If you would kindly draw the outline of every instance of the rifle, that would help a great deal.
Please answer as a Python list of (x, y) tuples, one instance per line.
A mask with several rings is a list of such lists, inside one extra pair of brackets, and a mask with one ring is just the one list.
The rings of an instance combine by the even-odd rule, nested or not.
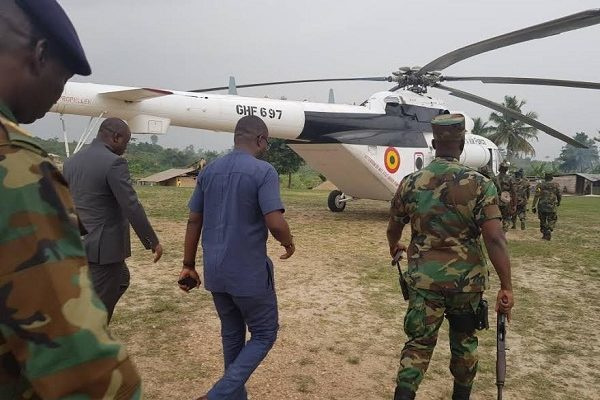
[(502, 392), (505, 381), (506, 371), (506, 315), (498, 313), (497, 316), (497, 349), (496, 372), (496, 384), (498, 389), (497, 396), (497, 400), (502, 400)]
[(409, 296), (408, 287), (406, 281), (403, 276), (400, 264), (400, 260), (402, 259), (403, 252), (402, 250), (398, 250), (395, 254), (391, 263), (391, 266), (396, 265), (398, 270), (399, 276), (399, 281), (401, 290), (404, 300), (409, 300)]

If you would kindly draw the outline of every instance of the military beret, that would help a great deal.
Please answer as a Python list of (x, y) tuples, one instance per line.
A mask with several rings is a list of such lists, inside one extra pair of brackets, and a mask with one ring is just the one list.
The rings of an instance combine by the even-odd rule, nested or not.
[(73, 25), (65, 12), (56, 0), (15, 0), (16, 4), (24, 11), (36, 28), (46, 35), (48, 40), (59, 48), (59, 52), (65, 64), (73, 73), (86, 76), (91, 74), (91, 69), (75, 29)]
[(434, 139), (441, 141), (459, 141), (465, 138), (465, 117), (461, 114), (442, 114), (433, 118), (431, 122), (433, 135)]

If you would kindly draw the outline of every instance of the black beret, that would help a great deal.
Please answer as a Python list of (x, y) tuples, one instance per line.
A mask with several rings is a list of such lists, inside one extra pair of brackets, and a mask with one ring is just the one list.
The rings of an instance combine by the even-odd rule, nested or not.
[(35, 27), (48, 36), (48, 40), (58, 46), (63, 59), (62, 60), (72, 73), (86, 76), (91, 74), (91, 69), (75, 29), (73, 25), (65, 12), (56, 0), (15, 0), (16, 4), (26, 13)]

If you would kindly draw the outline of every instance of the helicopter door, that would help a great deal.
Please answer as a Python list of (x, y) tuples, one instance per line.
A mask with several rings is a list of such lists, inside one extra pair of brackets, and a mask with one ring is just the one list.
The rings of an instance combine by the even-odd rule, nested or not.
[(424, 154), (421, 152), (415, 152), (414, 155), (414, 171), (416, 171), (422, 169), (424, 165)]
[(488, 149), (490, 157), (487, 165), (490, 171), (492, 171), (494, 175), (498, 175), (499, 164), (499, 160), (500, 156), (498, 151), (499, 150), (490, 148)]

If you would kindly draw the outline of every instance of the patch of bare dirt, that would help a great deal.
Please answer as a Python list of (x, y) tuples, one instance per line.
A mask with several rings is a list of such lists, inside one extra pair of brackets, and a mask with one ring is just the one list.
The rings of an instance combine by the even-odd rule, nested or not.
[[(275, 346), (247, 384), (251, 399), (391, 399), (394, 387), (399, 354), (405, 338), (402, 328), (405, 305), (399, 293), (391, 289), (398, 275), (389, 265), (385, 235), (387, 208), (382, 202), (355, 202), (344, 214), (334, 214), (321, 207), (290, 209), (286, 215), (297, 241), (297, 252), (289, 261), (278, 260), (282, 250), (273, 240), (269, 241), (269, 253), (275, 264), (281, 327)], [(223, 372), (218, 320), (209, 293), (202, 289), (186, 295), (174, 285), (180, 269), (185, 221), (153, 220), (166, 249), (163, 259), (156, 265), (151, 262), (152, 255), (134, 241), (134, 255), (128, 262), (132, 272), (132, 285), (117, 307), (114, 330), (126, 343), (144, 379), (145, 399), (191, 399), (205, 393)], [(509, 332), (508, 374), (505, 395), (506, 399), (563, 399), (565, 393), (576, 399), (598, 399), (600, 352), (600, 324), (596, 291), (598, 282), (576, 274), (567, 276), (559, 271), (570, 266), (568, 257), (553, 253), (549, 259), (513, 259), (513, 273), (517, 304)], [(416, 399), (450, 399), (452, 379), (448, 369), (449, 355), (447, 328), (445, 323), (430, 367)], [(491, 330), (480, 334), (480, 370), (472, 398), (478, 400), (494, 398), (495, 332)], [(530, 220), (527, 231), (509, 231), (509, 239), (520, 242), (537, 239), (538, 231)], [(498, 279), (492, 279), (492, 288), (487, 297), (493, 301)], [(489, 323), (495, 327), (495, 317), (491, 313)], [(596, 299), (589, 307), (581, 303)]]

